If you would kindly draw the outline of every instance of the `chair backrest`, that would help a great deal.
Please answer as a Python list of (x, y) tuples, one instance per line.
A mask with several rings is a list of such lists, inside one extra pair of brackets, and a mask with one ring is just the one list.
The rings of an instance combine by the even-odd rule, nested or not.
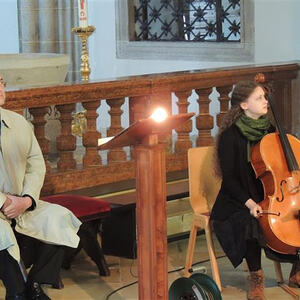
[(209, 146), (205, 147), (190, 148), (188, 151), (188, 159), (189, 181), (189, 187), (190, 203), (195, 213), (204, 213), (210, 211), (215, 201), (218, 192), (220, 187), (221, 179), (215, 175), (213, 159), (214, 155), (214, 146)]

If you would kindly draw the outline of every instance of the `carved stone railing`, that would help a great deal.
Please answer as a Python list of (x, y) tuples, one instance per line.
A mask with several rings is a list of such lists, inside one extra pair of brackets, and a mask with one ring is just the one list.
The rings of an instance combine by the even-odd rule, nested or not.
[[(121, 117), (124, 112), (121, 107), (127, 97), (129, 106), (127, 119), (131, 123), (138, 119), (148, 116), (152, 108), (158, 105), (163, 106), (171, 112), (172, 96), (176, 103), (179, 113), (184, 113), (188, 111), (190, 99), (194, 97), (194, 101), (198, 102), (199, 112), (195, 119), (195, 123), (197, 135), (195, 144), (200, 146), (213, 144), (212, 131), (215, 123), (219, 124), (223, 116), (229, 108), (229, 95), (234, 84), (241, 80), (252, 79), (259, 73), (263, 73), (267, 81), (273, 84), (275, 105), (279, 108), (280, 116), (286, 128), (290, 131), (292, 127), (291, 121), (292, 101), (292, 88), (291, 83), (297, 76), (299, 67), (297, 63), (290, 64), (236, 67), (224, 69), (182, 72), (129, 77), (108, 81), (66, 84), (64, 85), (8, 91), (5, 108), (20, 112), (27, 108), (31, 116), (31, 121), (34, 126), (35, 133), (42, 149), (47, 165), (47, 172), (42, 193), (47, 194), (64, 192), (78, 189), (87, 188), (134, 178), (134, 153), (130, 153), (129, 159), (123, 148), (108, 151), (107, 164), (103, 162), (97, 150), (97, 140), (100, 136), (96, 124), (102, 122), (96, 110), (105, 100), (109, 108), (107, 117), (110, 121), (110, 126), (106, 130), (107, 136), (114, 135), (123, 129), (121, 125)], [(192, 146), (190, 135), (193, 129), (191, 121), (176, 129), (177, 137), (172, 152), (172, 144), (170, 139), (167, 143), (167, 172), (186, 170), (187, 166), (187, 149)], [(46, 115), (50, 113), (49, 107), (57, 109), (61, 126), (61, 132), (56, 141), (59, 158), (56, 164), (48, 162), (49, 148), (49, 141), (45, 138)], [(83, 135), (82, 144), (85, 151), (82, 162), (78, 162), (74, 157), (78, 147), (71, 130), (72, 114), (75, 110), (76, 103), (81, 103), (86, 111), (87, 123), (87, 129)], [(220, 108), (215, 117), (211, 112), (210, 108), (211, 103)], [(214, 100), (211, 96), (213, 91), (219, 95)]]

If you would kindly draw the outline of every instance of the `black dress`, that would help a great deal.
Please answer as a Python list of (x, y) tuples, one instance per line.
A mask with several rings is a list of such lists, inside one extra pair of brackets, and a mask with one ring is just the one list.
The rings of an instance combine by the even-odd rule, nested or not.
[[(211, 216), (215, 233), (224, 251), (232, 263), (236, 268), (242, 261), (245, 256), (246, 250), (246, 240), (254, 238), (257, 239), (261, 247), (266, 247), (264, 239), (258, 223), (256, 219), (250, 215), (249, 209), (245, 206), (245, 202), (250, 198), (257, 203), (262, 202), (264, 195), (263, 187), (260, 180), (256, 179), (254, 171), (250, 163), (247, 158), (247, 139), (242, 135), (237, 126), (234, 124), (221, 134), (218, 149), (218, 153), (222, 175), (222, 182), (220, 190), (215, 203), (212, 209)], [(267, 249), (266, 253), (269, 258), (281, 261), (287, 261), (291, 262), (295, 260), (295, 256), (278, 255), (274, 251)], [(269, 132), (275, 131), (273, 127), (270, 127)]]

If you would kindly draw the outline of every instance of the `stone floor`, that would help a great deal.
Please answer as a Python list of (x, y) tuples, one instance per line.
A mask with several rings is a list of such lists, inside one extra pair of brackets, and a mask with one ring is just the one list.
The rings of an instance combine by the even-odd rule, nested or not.
[[(61, 290), (56, 290), (44, 285), (44, 289), (53, 300), (60, 300), (71, 299), (77, 300), (90, 299), (105, 300), (138, 299), (137, 284), (137, 260), (126, 259), (117, 257), (107, 256), (107, 260), (111, 271), (111, 276), (107, 277), (99, 277), (96, 266), (82, 251), (74, 260), (71, 271), (62, 270), (62, 277), (65, 287)], [(239, 300), (246, 299), (246, 281), (247, 273), (242, 265), (235, 270), (226, 257), (218, 259), (223, 289), (222, 296), (224, 300)], [(266, 295), (267, 299), (278, 300), (295, 299), (277, 286), (273, 264), (274, 263), (263, 257), (263, 268), (265, 272), (266, 280)], [(187, 240), (183, 240), (174, 242), (168, 244), (168, 253), (169, 271), (180, 269), (184, 266), (187, 244)], [(208, 256), (204, 236), (199, 236), (196, 247), (194, 262), (202, 262), (194, 267), (207, 267), (207, 274), (211, 276), (209, 262), (207, 262)], [(169, 285), (176, 279), (183, 276), (183, 270), (169, 273)], [(287, 278), (290, 268), (290, 264), (282, 264), (285, 280)], [(0, 299), (5, 299), (5, 291), (2, 285), (0, 287)], [(217, 252), (217, 256), (223, 257), (223, 253), (216, 242)], [(133, 284), (127, 287), (121, 288), (129, 284)], [(122, 289), (115, 291), (120, 288)]]

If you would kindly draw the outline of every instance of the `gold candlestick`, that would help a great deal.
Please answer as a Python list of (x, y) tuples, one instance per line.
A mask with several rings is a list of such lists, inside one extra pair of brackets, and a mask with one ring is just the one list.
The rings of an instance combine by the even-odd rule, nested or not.
[(76, 27), (72, 28), (72, 31), (80, 37), (82, 42), (81, 61), (81, 69), (80, 67), (81, 76), (82, 80), (87, 81), (89, 80), (90, 71), (89, 62), (89, 57), (88, 53), (87, 40), (90, 35), (94, 32), (95, 28), (94, 26), (89, 26), (85, 27)]

